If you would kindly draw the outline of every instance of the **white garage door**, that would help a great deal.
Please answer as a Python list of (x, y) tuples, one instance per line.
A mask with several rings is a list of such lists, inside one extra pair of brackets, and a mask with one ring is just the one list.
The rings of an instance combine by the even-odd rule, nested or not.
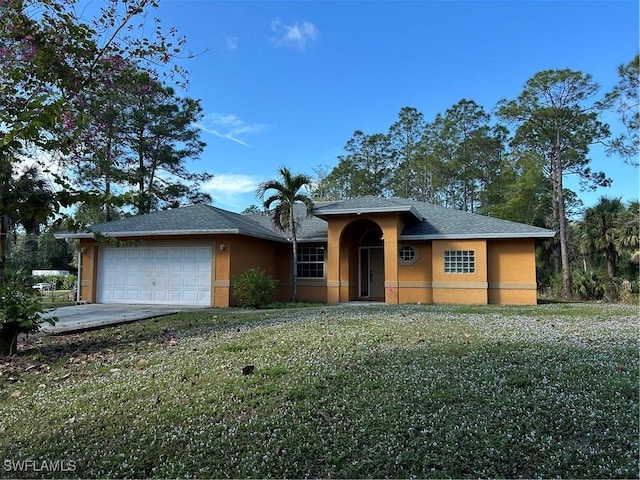
[(100, 249), (98, 272), (98, 283), (97, 302), (102, 303), (192, 305), (209, 306), (211, 298), (211, 280), (212, 250), (211, 246), (140, 246), (138, 247), (104, 247)]

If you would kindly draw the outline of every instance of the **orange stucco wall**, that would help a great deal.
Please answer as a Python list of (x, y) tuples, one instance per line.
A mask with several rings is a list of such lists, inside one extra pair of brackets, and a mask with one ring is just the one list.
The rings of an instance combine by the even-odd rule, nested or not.
[(488, 242), (488, 263), (489, 303), (502, 304), (537, 304), (536, 268), (535, 263), (535, 242), (531, 239), (523, 239), (521, 240), (492, 240)]
[[(344, 227), (353, 221), (353, 218), (342, 218), (332, 219), (328, 224), (328, 234), (327, 257), (325, 264), (327, 283), (327, 303), (332, 304), (337, 304), (343, 302), (348, 301), (349, 295), (348, 273), (343, 272), (346, 267), (348, 270), (348, 250), (341, 246), (341, 240)], [(347, 257), (346, 261), (343, 257)]]
[[(438, 304), (488, 304), (487, 253), (486, 240), (434, 240), (432, 244), (433, 258), (432, 262), (433, 280), (433, 303)], [(445, 250), (473, 250), (475, 254), (475, 273), (445, 273), (444, 263)]]
[[(292, 244), (278, 244), (276, 247), (276, 269), (273, 275), (278, 281), (278, 288), (276, 300), (281, 301), (289, 301), (292, 296), (292, 290), (293, 286), (292, 277)], [(325, 303), (327, 300), (326, 266), (325, 269), (325, 277), (321, 279), (314, 279), (298, 278), (297, 287), (297, 297), (299, 301), (308, 302), (320, 302)], [(298, 248), (311, 247), (317, 246), (326, 247), (325, 243), (304, 243), (298, 244)]]
[(433, 279), (432, 270), (432, 245), (430, 241), (423, 241), (421, 242), (401, 242), (398, 247), (409, 246), (415, 249), (417, 257), (415, 263), (408, 265), (399, 263), (398, 270), (399, 292), (399, 303), (424, 303), (429, 304), (433, 303), (433, 292), (432, 283)]
[[(535, 243), (534, 239), (398, 241), (403, 225), (402, 218), (398, 213), (330, 218), (325, 260), (325, 279), (298, 279), (298, 297), (299, 301), (342, 303), (358, 299), (358, 249), (363, 230), (371, 221), (382, 230), (384, 249), (384, 301), (389, 304), (402, 303), (469, 304), (536, 304)], [(193, 236), (191, 240), (167, 236), (151, 239), (126, 239), (132, 242), (142, 242), (146, 245), (211, 244), (213, 251), (211, 306), (226, 307), (235, 305), (232, 288), (233, 278), (250, 268), (259, 267), (279, 281), (277, 300), (288, 300), (291, 295), (291, 245), (237, 235)], [(80, 271), (80, 289), (81, 301), (96, 302), (100, 244), (92, 240), (82, 239), (79, 246), (83, 249)], [(471, 274), (448, 274), (444, 272), (444, 250), (473, 250), (475, 254), (475, 272)], [(409, 265), (402, 264), (398, 258), (399, 248), (404, 245), (415, 247), (417, 254), (417, 260)]]
[(219, 306), (235, 306), (236, 302), (233, 296), (233, 292), (232, 283), (234, 278), (249, 269), (258, 267), (265, 271), (266, 274), (278, 279), (279, 262), (280, 255), (278, 249), (278, 245), (274, 243), (250, 237), (236, 235), (229, 237), (228, 248), (229, 264), (225, 266), (225, 271), (217, 271), (217, 284), (225, 283), (227, 286), (221, 289), (227, 301), (227, 305), (222, 305), (222, 297)]

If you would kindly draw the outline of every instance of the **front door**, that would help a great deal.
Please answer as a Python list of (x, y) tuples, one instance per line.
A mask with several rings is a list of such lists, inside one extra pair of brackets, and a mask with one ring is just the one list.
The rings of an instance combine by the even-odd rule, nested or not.
[(371, 298), (384, 299), (384, 251), (383, 247), (360, 247), (359, 262), (359, 298)]

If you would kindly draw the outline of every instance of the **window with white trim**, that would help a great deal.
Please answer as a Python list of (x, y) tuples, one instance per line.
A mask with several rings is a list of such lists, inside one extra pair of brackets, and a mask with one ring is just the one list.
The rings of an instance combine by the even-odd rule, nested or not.
[(297, 254), (297, 270), (298, 278), (324, 278), (324, 271), (325, 251), (325, 247), (298, 247)]
[(475, 273), (475, 251), (471, 250), (460, 250), (450, 251), (448, 250), (444, 252), (444, 273)]
[(417, 260), (418, 256), (417, 248), (413, 246), (406, 245), (400, 247), (399, 252), (399, 260), (401, 265), (410, 265), (414, 264)]

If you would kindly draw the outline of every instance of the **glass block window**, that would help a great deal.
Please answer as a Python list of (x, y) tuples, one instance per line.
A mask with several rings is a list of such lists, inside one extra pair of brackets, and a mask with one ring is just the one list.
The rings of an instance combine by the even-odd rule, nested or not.
[(298, 247), (297, 254), (297, 273), (299, 278), (324, 278), (325, 247)]
[(401, 264), (406, 265), (410, 265), (415, 263), (417, 259), (418, 255), (417, 249), (412, 246), (402, 246), (399, 250), (399, 259)]
[(475, 273), (475, 251), (470, 250), (450, 251), (444, 251), (444, 273)]

